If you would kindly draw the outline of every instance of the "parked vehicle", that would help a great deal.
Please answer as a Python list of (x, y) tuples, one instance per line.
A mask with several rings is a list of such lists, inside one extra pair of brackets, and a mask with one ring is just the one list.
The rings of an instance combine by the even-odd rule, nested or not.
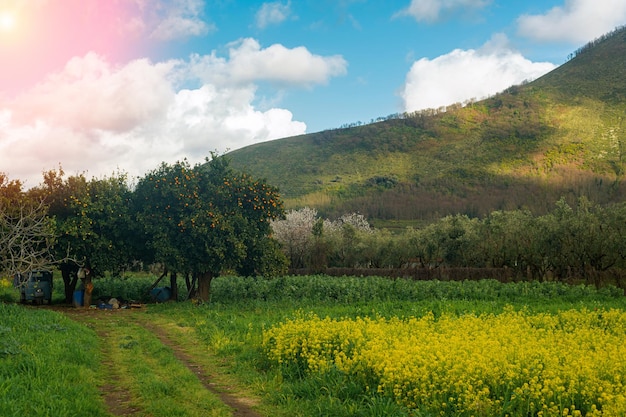
[(51, 271), (35, 270), (37, 271), (31, 271), (25, 274), (17, 274), (14, 278), (14, 285), (20, 290), (20, 302), (25, 303), (30, 302), (41, 306), (46, 300), (48, 304), (51, 304), (53, 285), (53, 275)]

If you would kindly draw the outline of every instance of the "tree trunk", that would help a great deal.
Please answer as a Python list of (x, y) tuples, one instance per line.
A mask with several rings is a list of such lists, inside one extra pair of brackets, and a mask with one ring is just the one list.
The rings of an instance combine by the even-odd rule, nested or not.
[(198, 298), (200, 301), (207, 302), (210, 300), (210, 288), (211, 282), (213, 278), (213, 274), (210, 272), (206, 272), (199, 274), (198, 285)]
[(61, 272), (64, 284), (65, 304), (73, 304), (73, 294), (75, 290), (78, 280), (77, 274), (78, 266), (65, 263), (62, 263), (59, 268)]
[(178, 301), (178, 296), (177, 277), (177, 273), (175, 272), (171, 272), (170, 275), (170, 280), (171, 300)]
[(93, 288), (94, 288), (92, 281), (92, 274), (90, 269), (86, 267), (85, 268), (85, 278), (84, 285), (85, 289), (84, 300), (84, 307), (88, 309), (89, 308), (90, 308), (92, 297)]
[(195, 290), (198, 274), (194, 272), (191, 281), (189, 273), (186, 273), (185, 278), (187, 289), (187, 295), (186, 300), (188, 300), (196, 297), (196, 288)]

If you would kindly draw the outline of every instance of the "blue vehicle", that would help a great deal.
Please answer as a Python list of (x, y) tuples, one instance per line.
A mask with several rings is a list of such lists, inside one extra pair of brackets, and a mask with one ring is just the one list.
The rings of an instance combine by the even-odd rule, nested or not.
[(51, 304), (53, 285), (53, 275), (51, 271), (35, 270), (37, 271), (31, 271), (23, 275), (18, 273), (14, 278), (14, 284), (20, 291), (20, 302), (25, 303), (30, 302), (41, 306), (46, 300), (48, 304)]

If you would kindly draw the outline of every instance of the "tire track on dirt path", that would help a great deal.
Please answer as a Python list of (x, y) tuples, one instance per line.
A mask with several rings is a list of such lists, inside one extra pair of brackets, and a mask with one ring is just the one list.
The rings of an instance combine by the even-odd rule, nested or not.
[(213, 382), (210, 373), (200, 365), (195, 362), (192, 357), (188, 354), (168, 336), (166, 332), (158, 326), (144, 320), (137, 320), (136, 323), (142, 326), (151, 332), (166, 346), (171, 349), (175, 357), (192, 372), (206, 389), (219, 397), (221, 401), (232, 409), (233, 417), (264, 417), (251, 407), (255, 401), (235, 395), (228, 392), (228, 387), (221, 386)]
[(138, 415), (143, 410), (129, 405), (131, 398), (127, 390), (123, 389), (119, 383), (121, 379), (115, 368), (114, 364), (110, 359), (110, 348), (108, 348), (110, 339), (108, 333), (100, 330), (95, 331), (102, 342), (103, 361), (101, 362), (104, 372), (109, 382), (99, 387), (104, 397), (105, 404), (109, 413), (115, 416), (125, 417)]
[(129, 392), (120, 385), (121, 377), (114, 363), (111, 359), (111, 337), (107, 331), (89, 322), (86, 318), (96, 316), (103, 313), (88, 309), (78, 309), (71, 307), (57, 307), (52, 309), (62, 313), (71, 319), (84, 325), (95, 331), (101, 342), (100, 350), (102, 354), (102, 374), (106, 376), (107, 382), (99, 387), (101, 393), (107, 410), (111, 415), (121, 417), (130, 417), (144, 414), (142, 409), (130, 405), (131, 399)]
[(130, 393), (121, 385), (122, 378), (115, 366), (112, 356), (113, 337), (106, 328), (113, 317), (124, 322), (133, 324), (144, 328), (151, 333), (165, 346), (170, 349), (175, 358), (195, 375), (203, 387), (208, 391), (219, 398), (221, 402), (230, 408), (233, 417), (265, 417), (253, 408), (258, 403), (255, 399), (236, 394), (234, 390), (222, 383), (210, 371), (208, 366), (200, 364), (177, 343), (168, 334), (166, 330), (145, 318), (143, 312), (132, 311), (128, 310), (108, 311), (89, 309), (76, 309), (72, 307), (52, 307), (51, 309), (58, 311), (75, 321), (88, 327), (95, 331), (101, 342), (100, 350), (102, 355), (102, 372), (106, 377), (107, 381), (99, 386), (107, 410), (112, 416), (129, 417), (146, 414), (142, 408), (131, 405), (132, 399)]

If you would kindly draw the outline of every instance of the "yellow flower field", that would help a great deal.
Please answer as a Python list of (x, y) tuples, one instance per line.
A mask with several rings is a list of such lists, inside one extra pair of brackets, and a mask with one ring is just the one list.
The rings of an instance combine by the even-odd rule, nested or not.
[(282, 366), (297, 366), (310, 373), (324, 373), (330, 370), (342, 372), (362, 383), (365, 390), (389, 396), (402, 405), (443, 416), (589, 416), (626, 417), (626, 313), (621, 310), (571, 310), (553, 314), (535, 314), (509, 309), (501, 314), (469, 315), (444, 315), (436, 319), (432, 314), (419, 318), (363, 318), (338, 320), (311, 315), (287, 321), (265, 331), (263, 337), (263, 345), (270, 360)]

